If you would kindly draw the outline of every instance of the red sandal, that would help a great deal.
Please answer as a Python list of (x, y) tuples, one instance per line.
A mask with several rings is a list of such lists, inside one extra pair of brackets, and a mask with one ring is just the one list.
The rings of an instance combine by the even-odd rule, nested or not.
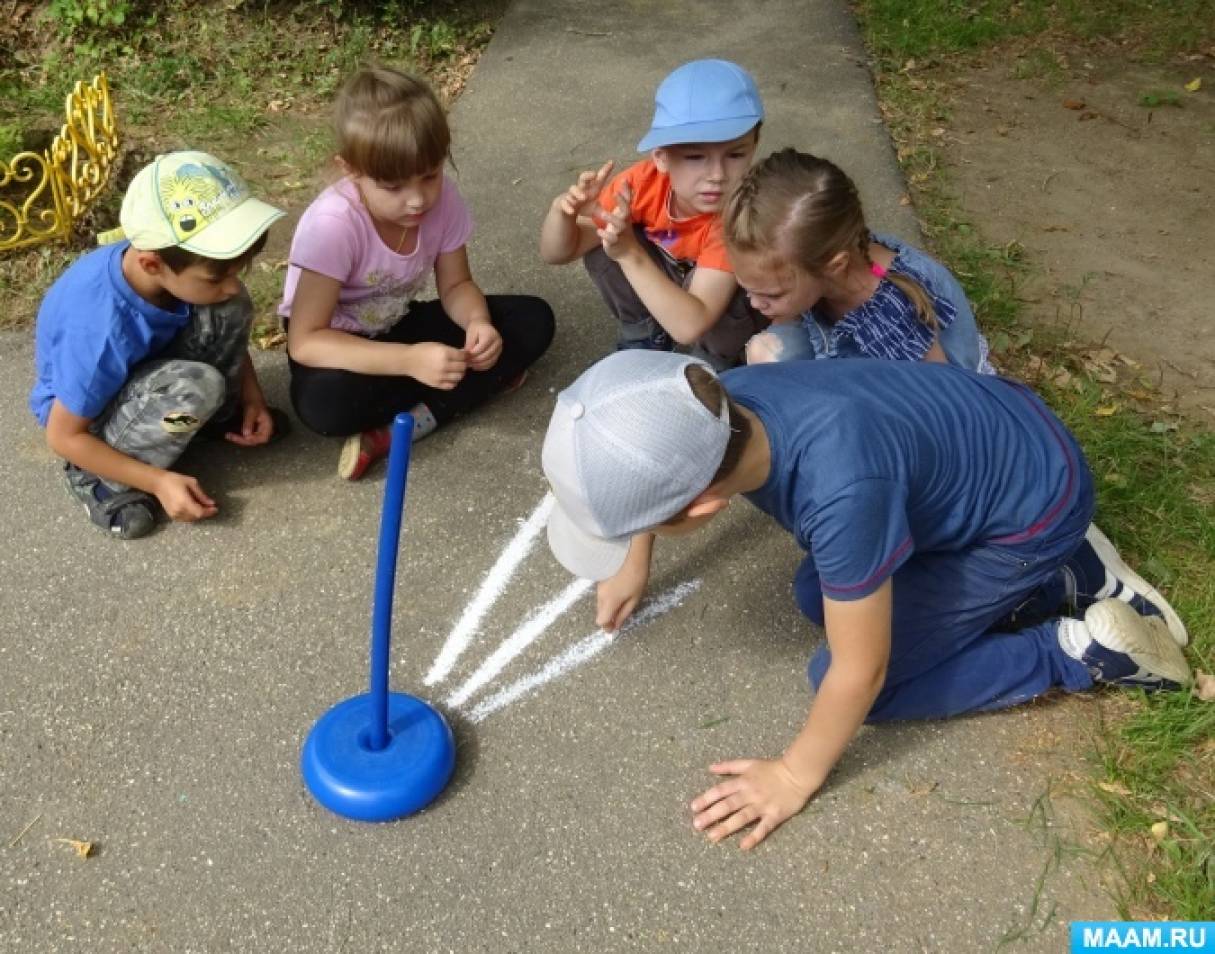
[(364, 474), (371, 464), (387, 455), (391, 444), (391, 430), (385, 426), (352, 435), (346, 439), (341, 451), (338, 464), (338, 474), (340, 478), (352, 481), (359, 480)]

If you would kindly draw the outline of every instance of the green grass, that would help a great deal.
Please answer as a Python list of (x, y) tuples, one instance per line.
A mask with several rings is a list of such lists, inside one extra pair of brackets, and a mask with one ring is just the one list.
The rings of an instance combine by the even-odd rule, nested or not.
[[(948, 104), (920, 69), (913, 82), (905, 68), (909, 59), (919, 66), (949, 56), (960, 64), (999, 43), (1015, 43), (1026, 77), (1051, 83), (1060, 50), (1101, 39), (1119, 41), (1119, 55), (1149, 61), (1207, 48), (1215, 38), (1215, 0), (1092, 0), (1088, 2), (917, 0), (857, 0), (858, 15), (875, 64), (879, 96), (931, 247), (960, 278), (1002, 367), (1037, 386), (1082, 443), (1098, 484), (1098, 521), (1129, 559), (1166, 591), (1191, 630), (1190, 661), (1196, 670), (1215, 669), (1215, 435), (1196, 422), (1180, 418), (1152, 396), (1152, 386), (1129, 367), (1113, 381), (1097, 379), (1088, 358), (1094, 346), (1070, 340), (1066, 326), (1029, 327), (1016, 291), (1033, 268), (1018, 245), (993, 246), (968, 222), (929, 130), (948, 121)], [(1118, 715), (1094, 727), (1093, 802), (1099, 822), (1113, 838), (1113, 856), (1122, 876), (1117, 902), (1124, 916), (1163, 914), (1178, 920), (1209, 920), (1215, 899), (1215, 706), (1180, 692), (1107, 697)], [(1167, 820), (1169, 830), (1159, 841), (1151, 835), (1151, 825)], [(1059, 303), (1063, 318), (1074, 304), (1064, 292)], [(1149, 90), (1155, 101), (1143, 105), (1166, 105), (1170, 98)]]
[(1140, 94), (1139, 105), (1146, 108), (1156, 108), (1163, 106), (1182, 107), (1182, 99), (1180, 93), (1174, 90), (1149, 90)]
[[(21, 29), (0, 24), (0, 158), (6, 159), (22, 148), (42, 149), (62, 123), (65, 97), (77, 81), (107, 71), (126, 158), (95, 207), (80, 223), (70, 244), (17, 251), (0, 257), (0, 328), (29, 324), (43, 292), (69, 259), (90, 247), (93, 233), (114, 226), (123, 190), (133, 173), (156, 153), (176, 148), (202, 148), (235, 163), (261, 197), (286, 205), (303, 205), (324, 173), (330, 150), (329, 111), (338, 86), (359, 65), (371, 61), (388, 63), (429, 76), (441, 94), (454, 95), (459, 66), (486, 42), (506, 0), (359, 2), (328, 0), (294, 3), (213, 0), (185, 5), (161, 5), (142, 0), (57, 0)], [(263, 284), (271, 300), (279, 291)], [(261, 311), (271, 303), (255, 297)]]
[(948, 55), (980, 50), (1004, 41), (1020, 38), (1038, 38), (1056, 32), (1079, 40), (1117, 39), (1129, 41), (1144, 60), (1205, 50), (1215, 34), (1215, 3), (1210, 0), (973, 0), (859, 0), (856, 4), (870, 50), (876, 57), (900, 64), (911, 58), (921, 63)]

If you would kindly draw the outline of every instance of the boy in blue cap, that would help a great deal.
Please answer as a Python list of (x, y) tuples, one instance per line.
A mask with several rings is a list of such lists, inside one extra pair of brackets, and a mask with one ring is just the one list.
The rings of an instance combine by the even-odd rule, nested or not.
[(1109, 543), (1089, 530), (1094, 507), (1093, 478), (1072, 435), (1032, 391), (1014, 382), (936, 362), (802, 361), (737, 368), (718, 377), (688, 356), (632, 351), (603, 358), (558, 396), (541, 457), (556, 500), (548, 525), (549, 544), (566, 569), (599, 582), (597, 622), (614, 630), (632, 613), (647, 586), (654, 534), (682, 533), (702, 525), (740, 493), (791, 533), (807, 554), (794, 575), (794, 595), (803, 614), (825, 630), (826, 642), (808, 663), (815, 696), (804, 726), (777, 758), (727, 760), (710, 766), (723, 779), (692, 801), (693, 825), (715, 842), (752, 825), (740, 847), (751, 848), (813, 798), (862, 722), (938, 718), (1017, 705), (1056, 687), (1074, 693), (1101, 683), (1153, 689), (1175, 689), (1192, 681), (1184, 654), (1186, 628), (1161, 594), (1126, 565)]
[(724, 60), (708, 59), (685, 63), (669, 75), (658, 88), (653, 125), (636, 148), (651, 155), (608, 180), (614, 163), (581, 174), (576, 183), (554, 200), (542, 226), (540, 249), (545, 262), (562, 265), (580, 257), (618, 324), (617, 349), (671, 350), (678, 344), (720, 370), (739, 363), (746, 340), (769, 324), (748, 302), (736, 280), (725, 250), (720, 215), (726, 199), (752, 164), (764, 112), (755, 82), (743, 68)]
[(70, 495), (83, 506), (91, 521), (121, 540), (141, 537), (153, 530), (159, 508), (174, 520), (194, 521), (215, 515), (218, 506), (193, 476), (169, 469), (201, 430), (245, 447), (265, 444), (286, 426), (285, 415), (267, 405), (246, 347), (254, 308), (239, 275), (265, 245), (267, 229), (285, 213), (255, 198), (234, 169), (205, 152), (183, 151), (160, 155), (136, 174), (125, 194), (120, 216), (121, 229), (107, 234), (111, 242), (77, 260), (49, 289), (38, 312), (35, 351), (36, 380), (28, 401), (52, 451), (65, 460), (65, 481)]

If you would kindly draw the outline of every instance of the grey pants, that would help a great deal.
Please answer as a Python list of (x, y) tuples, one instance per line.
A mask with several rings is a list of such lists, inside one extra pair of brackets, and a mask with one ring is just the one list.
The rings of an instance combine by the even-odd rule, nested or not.
[[(155, 467), (167, 468), (178, 459), (196, 433), (211, 418), (223, 419), (238, 410), (240, 379), (253, 314), (252, 301), (243, 289), (238, 296), (214, 306), (195, 306), (192, 320), (160, 353), (136, 366), (128, 380), (89, 429), (116, 450)], [(115, 491), (127, 490), (127, 486), (106, 480), (105, 485)]]
[[(599, 245), (585, 255), (583, 261), (587, 271), (618, 323), (617, 349), (673, 350), (674, 342), (649, 311), (634, 290), (619, 265)], [(745, 344), (755, 334), (765, 329), (770, 322), (749, 305), (745, 292), (739, 287), (719, 321), (688, 350), (692, 355), (705, 361), (719, 372), (742, 362)], [(648, 240), (640, 226), (634, 226), (639, 241), (664, 274), (685, 290), (690, 283), (695, 268), (673, 259), (654, 243)]]

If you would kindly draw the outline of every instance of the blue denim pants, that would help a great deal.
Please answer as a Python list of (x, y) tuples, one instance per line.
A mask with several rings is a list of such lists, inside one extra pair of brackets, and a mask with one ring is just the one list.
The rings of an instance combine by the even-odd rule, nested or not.
[[(1075, 503), (1054, 525), (1029, 541), (1013, 544), (983, 543), (956, 551), (915, 553), (893, 575), (893, 610), (891, 651), (885, 681), (866, 722), (950, 717), (964, 713), (998, 709), (1023, 703), (1054, 687), (1076, 692), (1090, 688), (1093, 682), (1085, 667), (1062, 651), (1057, 639), (1058, 611), (1065, 597), (1061, 567), (1082, 542), (1094, 510), (1092, 477), (1082, 463)], [(795, 596), (802, 612), (818, 625), (823, 625), (823, 596), (812, 553), (802, 562), (794, 581)], [(807, 672), (816, 691), (830, 666), (830, 651), (825, 644), (811, 658)], [(1015, 620), (1046, 616), (1046, 620), (1022, 626)]]

